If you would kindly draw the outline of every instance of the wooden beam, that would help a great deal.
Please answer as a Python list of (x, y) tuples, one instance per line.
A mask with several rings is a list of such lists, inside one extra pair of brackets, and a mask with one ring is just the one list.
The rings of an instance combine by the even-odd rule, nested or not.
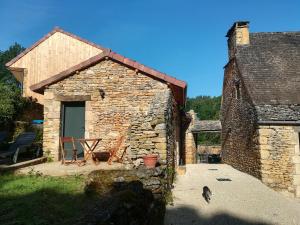
[(68, 102), (69, 101), (91, 101), (91, 95), (63, 95), (65, 96), (61, 95), (56, 95), (55, 98), (55, 100), (60, 101)]

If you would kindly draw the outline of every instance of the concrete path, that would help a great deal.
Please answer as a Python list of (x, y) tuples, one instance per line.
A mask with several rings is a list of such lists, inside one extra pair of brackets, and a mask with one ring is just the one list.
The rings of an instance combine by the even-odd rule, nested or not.
[[(266, 224), (295, 225), (300, 225), (300, 201), (295, 199), (288, 198), (281, 194), (274, 191), (263, 184), (257, 179), (251, 176), (236, 170), (230, 166), (223, 164), (197, 164), (193, 165), (187, 165), (187, 171), (185, 175), (178, 176), (173, 190), (174, 206), (168, 206), (165, 218), (165, 225), (222, 225), (243, 225)], [(210, 204), (206, 203), (202, 196), (202, 189), (205, 185), (209, 187), (213, 193), (212, 199)], [(228, 178), (233, 181), (219, 181), (215, 178)]]

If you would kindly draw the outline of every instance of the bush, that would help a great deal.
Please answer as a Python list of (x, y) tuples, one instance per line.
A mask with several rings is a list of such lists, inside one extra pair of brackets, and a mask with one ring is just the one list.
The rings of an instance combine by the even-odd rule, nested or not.
[(9, 123), (14, 120), (14, 119), (17, 115), (22, 109), (26, 103), (26, 101), (21, 95), (20, 88), (18, 88), (15, 84), (9, 83), (0, 83), (0, 121), (5, 124), (4, 125)]

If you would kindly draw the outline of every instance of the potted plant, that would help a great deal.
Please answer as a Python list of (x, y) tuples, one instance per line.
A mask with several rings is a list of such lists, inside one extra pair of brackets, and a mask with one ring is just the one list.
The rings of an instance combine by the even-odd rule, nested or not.
[(144, 165), (148, 168), (155, 168), (158, 158), (158, 155), (152, 154), (147, 155), (143, 156)]

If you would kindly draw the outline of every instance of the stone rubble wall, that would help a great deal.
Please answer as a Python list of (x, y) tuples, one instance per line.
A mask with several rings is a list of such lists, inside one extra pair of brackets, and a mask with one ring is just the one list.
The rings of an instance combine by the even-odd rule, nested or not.
[(191, 120), (185, 133), (185, 160), (186, 164), (192, 164), (196, 163), (196, 158), (197, 149), (195, 137), (193, 133), (192, 132), (192, 128), (194, 127), (196, 119), (198, 121), (196, 113), (192, 110), (191, 110), (186, 114), (188, 114), (191, 119)]
[(300, 130), (296, 132), (297, 128), (290, 126), (259, 126), (258, 132), (259, 146), (261, 157), (261, 167), (262, 181), (269, 186), (276, 190), (300, 197), (299, 186), (300, 188), (300, 162), (296, 160), (300, 158), (299, 143), (299, 138), (298, 133)]
[(165, 205), (171, 202), (169, 185), (166, 182), (167, 171), (166, 166), (162, 166), (151, 169), (148, 169), (143, 166), (139, 166), (137, 169), (129, 170), (101, 170), (90, 173), (86, 181), (85, 192), (88, 195), (93, 195), (97, 204), (85, 214), (80, 216), (78, 219), (77, 225), (90, 224), (120, 224), (125, 225), (130, 224), (159, 225), (164, 224)]
[[(262, 180), (267, 185), (275, 190), (299, 197), (300, 197), (300, 165), (299, 136), (300, 128), (291, 126), (261, 126), (257, 125), (257, 112), (258, 108), (262, 109), (262, 106), (254, 107), (245, 87), (239, 75), (235, 64), (233, 60), (225, 69), (225, 73), (223, 93), (223, 98), (221, 114), (222, 130), (222, 161), (241, 171), (248, 173)], [(237, 99), (234, 92), (236, 92), (234, 82), (240, 80), (241, 99)], [(270, 107), (267, 106), (263, 109), (271, 112)]]
[[(127, 161), (131, 162), (141, 158), (144, 155), (152, 153), (159, 154), (162, 162), (173, 159), (167, 159), (167, 157), (174, 157), (175, 143), (174, 127), (179, 126), (174, 121), (172, 111), (176, 111), (174, 104), (174, 99), (171, 91), (168, 85), (111, 60), (104, 60), (93, 66), (77, 73), (59, 82), (49, 86), (45, 91), (44, 96), (44, 151), (48, 152), (55, 160), (59, 160), (59, 140), (60, 132), (61, 96), (72, 99), (72, 101), (76, 101), (76, 96), (81, 97), (91, 97), (86, 102), (86, 107), (85, 138), (102, 138), (97, 150), (101, 151), (105, 151), (115, 144), (117, 139), (120, 135), (124, 135), (126, 138), (123, 148), (127, 147)], [(104, 96), (101, 96), (100, 89), (104, 90)]]
[[(223, 93), (222, 110), (221, 109), (222, 137), (222, 161), (240, 170), (261, 179), (260, 168), (260, 154), (257, 147), (256, 130), (256, 117), (255, 110), (248, 93), (238, 73), (235, 63), (231, 62), (226, 68), (225, 73)], [(237, 99), (236, 94), (236, 89), (235, 82), (240, 81), (240, 99)]]
[(201, 144), (197, 146), (197, 153), (203, 153), (216, 154), (220, 154), (221, 152), (221, 146), (219, 145), (201, 145)]

